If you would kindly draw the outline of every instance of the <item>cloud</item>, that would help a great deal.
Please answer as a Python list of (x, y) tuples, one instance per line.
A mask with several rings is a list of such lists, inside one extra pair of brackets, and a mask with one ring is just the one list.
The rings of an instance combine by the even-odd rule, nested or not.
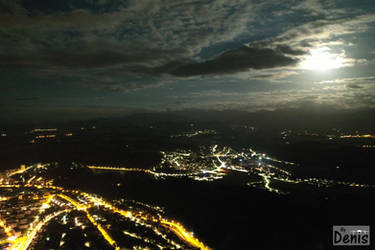
[[(173, 0), (135, 1), (137, 0), (96, 1), (84, 0), (82, 5), (70, 0), (60, 3), (37, 1), (9, 1), (1, 0), (0, 5), (2, 29), (0, 33), (0, 68), (8, 70), (28, 70), (33, 72), (34, 77), (65, 79), (117, 91), (136, 90), (152, 85), (159, 86), (166, 82), (176, 81), (193, 76), (219, 76), (228, 74), (239, 75), (244, 72), (254, 78), (273, 81), (293, 74), (295, 66), (304, 55), (308, 54), (311, 48), (323, 42), (330, 43), (332, 38), (345, 34), (351, 34), (367, 30), (375, 19), (374, 15), (360, 15), (355, 11), (349, 15), (347, 11), (341, 13), (329, 4), (313, 0), (296, 2), (262, 1), (258, 3), (242, 0), (177, 1)], [(284, 14), (304, 22), (296, 25), (294, 21), (285, 21)], [(287, 68), (288, 72), (268, 71), (280, 68)], [(273, 12), (283, 13), (280, 17), (269, 13), (270, 6)], [(207, 57), (205, 50), (212, 48), (214, 52)], [(300, 19), (301, 15), (309, 18)], [(253, 75), (254, 70), (260, 73)]]
[[(53, 4), (44, 10), (38, 10), (35, 3), (28, 6), (18, 5), (26, 11), (27, 15), (6, 14), (0, 17), (0, 22), (5, 24), (2, 30), (6, 32), (7, 38), (18, 38), (12, 40), (17, 43), (10, 43), (8, 47), (16, 48), (18, 44), (32, 43), (38, 51), (47, 46), (65, 49), (71, 47), (78, 47), (102, 40), (116, 44), (130, 50), (134, 50), (137, 45), (146, 49), (157, 48), (161, 50), (180, 49), (184, 47), (190, 56), (199, 53), (201, 49), (215, 43), (230, 41), (237, 36), (247, 31), (247, 22), (255, 18), (258, 5), (244, 0), (238, 0), (232, 1), (222, 0), (202, 2), (194, 1), (189, 2), (179, 1), (114, 1), (117, 7), (112, 10), (111, 6), (96, 5), (89, 2), (85, 4), (80, 4), (74, 7), (74, 2), (59, 4), (59, 9)], [(50, 4), (43, 3), (44, 8)], [(97, 10), (102, 10), (99, 14)]]
[(359, 77), (341, 78), (339, 78), (331, 80), (325, 80), (317, 82), (314, 83), (321, 84), (360, 84), (375, 85), (375, 76), (359, 76)]
[(274, 70), (265, 70), (252, 72), (248, 75), (248, 79), (263, 80), (265, 80), (273, 82), (281, 82), (285, 80), (282, 80), (290, 76), (296, 75), (299, 74), (295, 71), (290, 70), (286, 69), (278, 69)]
[(340, 37), (350, 34), (364, 32), (371, 28), (371, 23), (375, 22), (375, 15), (371, 14), (367, 14), (365, 15), (359, 15), (348, 17), (340, 17), (328, 19), (324, 18), (308, 22), (289, 29), (282, 33), (276, 36), (248, 43), (248, 46), (262, 48), (266, 48), (277, 49), (284, 53), (297, 56), (300, 55), (308, 54), (312, 48), (332, 46), (343, 45), (344, 41)]
[(142, 78), (135, 77), (129, 78), (124, 79), (121, 74), (108, 75), (99, 73), (92, 75), (88, 76), (83, 79), (80, 79), (82, 77), (76, 76), (78, 79), (73, 79), (73, 81), (78, 81), (82, 84), (85, 84), (92, 87), (97, 89), (101, 89), (105, 88), (107, 90), (114, 92), (120, 92), (124, 93), (138, 90), (148, 88), (154, 88), (159, 87), (166, 84), (172, 81), (167, 79), (160, 80), (159, 78), (155, 78), (151, 77), (147, 78), (142, 77)]
[(351, 89), (361, 89), (365, 87), (358, 84), (352, 83), (353, 84), (348, 84), (345, 86)]
[(4, 68), (38, 69), (45, 70), (45, 69), (62, 68), (79, 70), (84, 69), (95, 69), (115, 67), (121, 66), (123, 71), (135, 72), (142, 71), (142, 65), (145, 72), (150, 71), (149, 68), (164, 64), (169, 61), (172, 56), (177, 57), (181, 51), (164, 51), (156, 49), (142, 49), (131, 51), (130, 52), (111, 49), (105, 49), (97, 48), (87, 50), (87, 49), (80, 51), (76, 50), (46, 54), (13, 55), (0, 55), (0, 65)]
[[(155, 79), (151, 84), (159, 85), (159, 81), (166, 82), (172, 76), (165, 76), (178, 67), (195, 61), (203, 48), (222, 42), (231, 41), (239, 35), (247, 33), (247, 23), (255, 18), (258, 4), (254, 4), (244, 0), (237, 0), (233, 1), (221, 0), (205, 2), (163, 1), (102, 1), (96, 4), (92, 1), (86, 1), (78, 6), (73, 2), (58, 4), (26, 1), (22, 2), (8, 1), (2, 0), (1, 4), (4, 13), (0, 17), (0, 23), (4, 24), (0, 36), (0, 65), (2, 69), (11, 70), (25, 70), (32, 71), (35, 77), (45, 77), (68, 78), (87, 83), (87, 78), (98, 73), (109, 75), (94, 81), (96, 85), (100, 85), (120, 88), (119, 82), (112, 75), (122, 78), (123, 88), (138, 89), (126, 78), (132, 78), (136, 76), (147, 78), (157, 76), (159, 80)], [(110, 77), (115, 84), (107, 84)], [(42, 8), (37, 8), (40, 4)]]
[(243, 46), (242, 47), (225, 52), (214, 59), (203, 62), (189, 64), (178, 68), (170, 73), (174, 75), (179, 76), (212, 75), (213, 74), (225, 74), (246, 71), (253, 69), (262, 69), (273, 68), (291, 65), (295, 65), (298, 61), (298, 60), (274, 50), (265, 48), (254, 48)]

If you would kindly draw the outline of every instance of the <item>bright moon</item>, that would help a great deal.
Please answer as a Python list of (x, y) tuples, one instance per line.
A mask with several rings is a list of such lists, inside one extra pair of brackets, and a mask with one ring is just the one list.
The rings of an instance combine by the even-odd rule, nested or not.
[(329, 53), (327, 48), (319, 48), (321, 49), (316, 49), (312, 50), (309, 56), (305, 58), (305, 60), (301, 62), (300, 67), (300, 68), (310, 70), (315, 70), (322, 71), (339, 68), (343, 66), (345, 61), (345, 59), (341, 56), (343, 55)]

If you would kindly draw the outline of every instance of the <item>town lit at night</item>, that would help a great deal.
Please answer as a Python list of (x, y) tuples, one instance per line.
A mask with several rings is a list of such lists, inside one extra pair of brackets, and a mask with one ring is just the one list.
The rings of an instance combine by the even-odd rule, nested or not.
[(295, 1), (204, 0), (0, 0), (0, 249), (37, 250), (53, 249), (70, 250), (144, 249), (287, 250), (374, 249), (375, 140), (375, 0), (301, 0)]

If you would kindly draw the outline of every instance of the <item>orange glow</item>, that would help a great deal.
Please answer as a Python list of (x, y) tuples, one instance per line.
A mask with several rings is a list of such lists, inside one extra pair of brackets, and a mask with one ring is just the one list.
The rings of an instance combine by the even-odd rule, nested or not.
[(368, 134), (362, 135), (358, 135), (358, 134), (356, 135), (344, 135), (340, 137), (343, 138), (375, 138), (375, 135)]
[(210, 249), (210, 248), (206, 246), (185, 229), (181, 224), (173, 222), (164, 219), (162, 220), (161, 221), (162, 225), (172, 231), (181, 239), (185, 241), (194, 247), (207, 250)]
[(0, 197), (0, 201), (5, 201), (10, 199), (10, 197)]
[(50, 135), (41, 135), (34, 137), (37, 139), (52, 138), (56, 137), (56, 135), (52, 134)]

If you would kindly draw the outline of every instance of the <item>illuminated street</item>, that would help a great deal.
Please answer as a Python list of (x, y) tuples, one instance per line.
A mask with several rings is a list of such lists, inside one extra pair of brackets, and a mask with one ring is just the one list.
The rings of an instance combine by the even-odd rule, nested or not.
[[(0, 202), (0, 210), (1, 214), (0, 227), (6, 237), (1, 239), (1, 246), (16, 250), (27, 249), (31, 246), (35, 248), (43, 235), (48, 234), (44, 229), (52, 220), (64, 224), (68, 223), (66, 218), (74, 211), (85, 214), (75, 218), (75, 226), (81, 230), (83, 234), (87, 235), (85, 229), (96, 228), (97, 238), (105, 241), (107, 245), (117, 250), (124, 246), (120, 242), (124, 242), (116, 231), (125, 229), (125, 224), (131, 223), (138, 227), (145, 228), (144, 235), (140, 234), (143, 230), (127, 229), (127, 234), (122, 234), (122, 238), (132, 237), (137, 234), (137, 246), (142, 247), (152, 247), (173, 249), (193, 247), (203, 249), (210, 249), (206, 245), (192, 235), (182, 224), (168, 219), (158, 211), (161, 210), (148, 205), (149, 210), (127, 210), (117, 207), (98, 196), (76, 190), (68, 190), (53, 185), (51, 181), (33, 176), (26, 182), (18, 180), (28, 175), (30, 171), (43, 168), (48, 168), (48, 164), (44, 165), (39, 164), (9, 171), (1, 175), (0, 187), (4, 196)], [(112, 227), (106, 217), (111, 214), (118, 215), (124, 225), (116, 223), (116, 228)], [(95, 246), (95, 242), (87, 241), (83, 247)], [(59, 246), (66, 245), (65, 241), (60, 241)], [(32, 212), (27, 212), (26, 207), (30, 207)], [(13, 209), (20, 209), (24, 212), (17, 212)], [(61, 234), (65, 236), (66, 232)]]

